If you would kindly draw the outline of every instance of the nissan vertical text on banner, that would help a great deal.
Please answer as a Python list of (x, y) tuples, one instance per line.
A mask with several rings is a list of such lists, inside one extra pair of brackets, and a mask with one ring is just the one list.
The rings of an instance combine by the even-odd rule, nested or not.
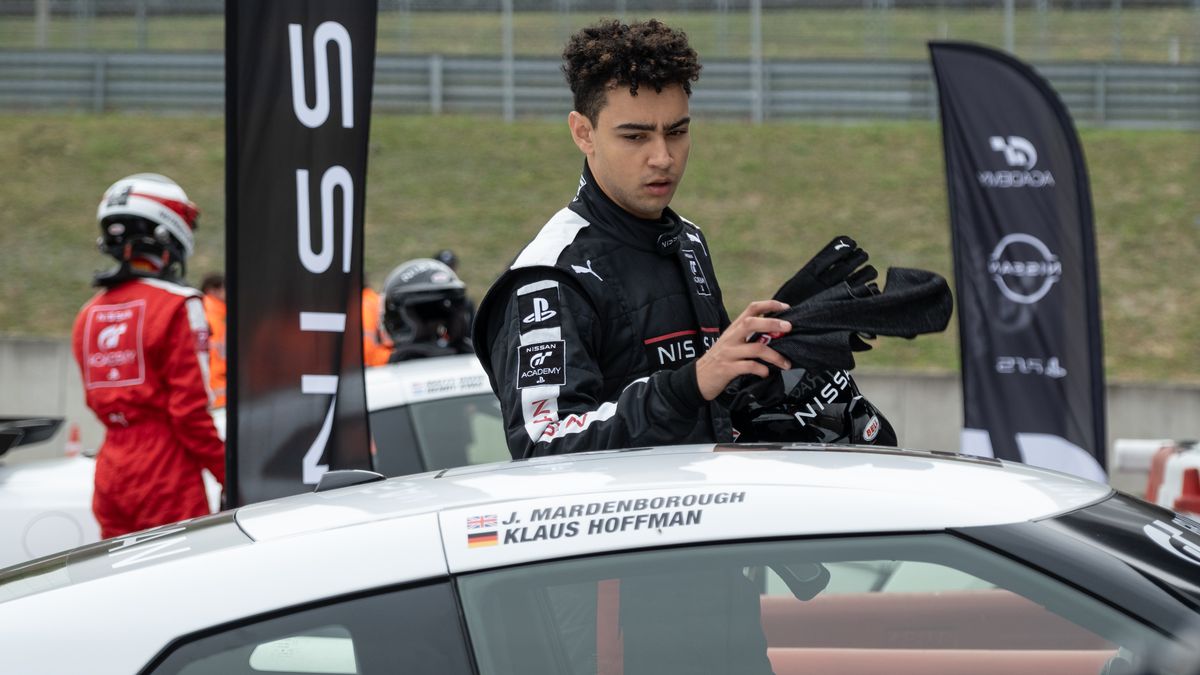
[(371, 468), (362, 360), (361, 313), (363, 216), (376, 30), (377, 2), (330, 0), (231, 1), (226, 3), (227, 187), (227, 272), (230, 296), (230, 361), (227, 439), (230, 501), (243, 504), (310, 490), (328, 469)]
[(964, 407), (963, 452), (1021, 461), (1105, 481), (1105, 429), (1101, 323), (1090, 189), (1081, 146), (1069, 115), (1051, 86), (1028, 66), (1006, 54), (977, 45), (937, 42), (929, 44), (940, 102), (959, 313)]

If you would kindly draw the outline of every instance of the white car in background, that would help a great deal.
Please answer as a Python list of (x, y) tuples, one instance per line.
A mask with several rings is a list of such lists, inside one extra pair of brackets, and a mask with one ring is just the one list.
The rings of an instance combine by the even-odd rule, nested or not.
[(1139, 672), (1157, 657), (1152, 673), (1187, 673), (1198, 646), (1187, 637), (1200, 605), (1200, 525), (1080, 478), (996, 460), (872, 447), (699, 445), (570, 455), (452, 469), (390, 479), (367, 472), (331, 472), (315, 492), (271, 501), (103, 542), (0, 572), (0, 650), (6, 672), (177, 675), (290, 673), (444, 675), (795, 675), (815, 673), (929, 675), (1110, 675)]
[(375, 445), (374, 469), (388, 477), (461, 466), (510, 460), (499, 403), (491, 389), (486, 372), (474, 355), (453, 356), (414, 360), (366, 369), (365, 379), (370, 426)]
[(63, 418), (5, 418), (0, 421), (0, 566), (10, 565), (99, 539), (99, 528), (91, 512), (92, 485), (95, 463), (89, 456), (59, 457), (16, 464), (5, 464), (5, 458), (20, 452), (20, 446), (46, 442), (56, 434)]
[[(477, 359), (469, 354), (432, 359), (417, 360), (366, 369), (365, 378), (370, 425), (375, 444), (374, 470), (391, 477), (438, 469), (509, 459), (498, 402)], [(0, 457), (0, 568), (97, 540), (100, 532), (91, 510), (92, 484), (96, 461), (91, 457), (77, 456), (6, 465)], [(61, 419), (8, 421), (9, 426), (21, 423), (26, 432), (36, 427), (37, 432), (22, 434), (24, 444), (43, 442), (53, 436)], [(213, 511), (219, 510), (220, 485), (206, 473), (206, 482)], [(216, 409), (213, 417), (222, 435), (225, 428), (225, 409)], [(0, 419), (0, 448), (5, 447), (4, 421)]]

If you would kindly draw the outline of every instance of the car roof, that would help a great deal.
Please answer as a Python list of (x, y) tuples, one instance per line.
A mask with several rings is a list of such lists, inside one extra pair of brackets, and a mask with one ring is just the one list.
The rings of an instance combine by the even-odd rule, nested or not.
[[(683, 543), (736, 537), (935, 530), (1036, 520), (1078, 508), (1110, 495), (1110, 487), (1068, 475), (995, 460), (942, 453), (845, 446), (697, 445), (578, 454), (458, 468), (247, 506), (239, 511), (236, 520), (246, 534), (259, 541), (419, 514), (438, 514), (451, 571), (662, 543)], [(538, 537), (537, 527), (575, 522), (586, 529), (596, 518), (634, 516), (621, 532), (627, 536), (604, 536)], [(497, 529), (523, 528), (521, 546), (504, 547), (504, 553), (467, 546), (467, 536), (490, 518), (497, 519)], [(699, 507), (703, 527), (683, 528), (647, 539), (636, 524), (639, 515), (660, 517), (695, 511)], [(511, 528), (501, 526), (507, 518), (515, 519)]]
[(7, 658), (45, 672), (77, 672), (90, 649), (104, 649), (104, 664), (91, 672), (135, 672), (176, 637), (255, 615), (358, 592), (514, 564), (611, 551), (740, 539), (848, 533), (918, 532), (1036, 520), (1086, 506), (1113, 494), (1108, 486), (1054, 472), (992, 460), (940, 453), (840, 446), (752, 446), (694, 445), (578, 454), (445, 470), (284, 498), (91, 545), (0, 572), (0, 624), (21, 616), (55, 616), (56, 632), (71, 636), (79, 650), (44, 650), (44, 622), (14, 622), (0, 634)]
[(419, 359), (366, 368), (364, 372), (369, 410), (373, 411), (415, 403), (467, 395), (492, 393), (486, 373), (476, 356), (467, 354), (442, 357)]

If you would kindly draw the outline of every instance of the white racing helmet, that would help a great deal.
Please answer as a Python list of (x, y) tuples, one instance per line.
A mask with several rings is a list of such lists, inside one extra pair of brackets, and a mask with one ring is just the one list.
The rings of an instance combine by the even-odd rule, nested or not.
[(193, 231), (197, 228), (199, 210), (179, 185), (169, 178), (155, 173), (139, 173), (119, 179), (106, 190), (97, 209), (97, 218), (101, 231), (99, 245), (102, 251), (121, 261), (127, 260), (131, 252), (161, 256), (164, 252), (168, 253), (167, 262), (183, 265), (194, 249)]

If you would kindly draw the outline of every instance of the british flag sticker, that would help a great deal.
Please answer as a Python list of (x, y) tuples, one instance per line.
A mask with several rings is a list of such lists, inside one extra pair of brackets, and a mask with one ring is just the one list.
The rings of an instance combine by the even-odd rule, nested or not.
[(467, 543), (469, 548), (492, 546), (499, 544), (498, 533), (493, 529), (489, 531), (480, 531), (489, 528), (496, 528), (498, 523), (496, 514), (469, 516), (466, 521), (467, 529)]
[(497, 515), (479, 515), (467, 518), (467, 530), (475, 530), (484, 528), (495, 527), (497, 526)]

